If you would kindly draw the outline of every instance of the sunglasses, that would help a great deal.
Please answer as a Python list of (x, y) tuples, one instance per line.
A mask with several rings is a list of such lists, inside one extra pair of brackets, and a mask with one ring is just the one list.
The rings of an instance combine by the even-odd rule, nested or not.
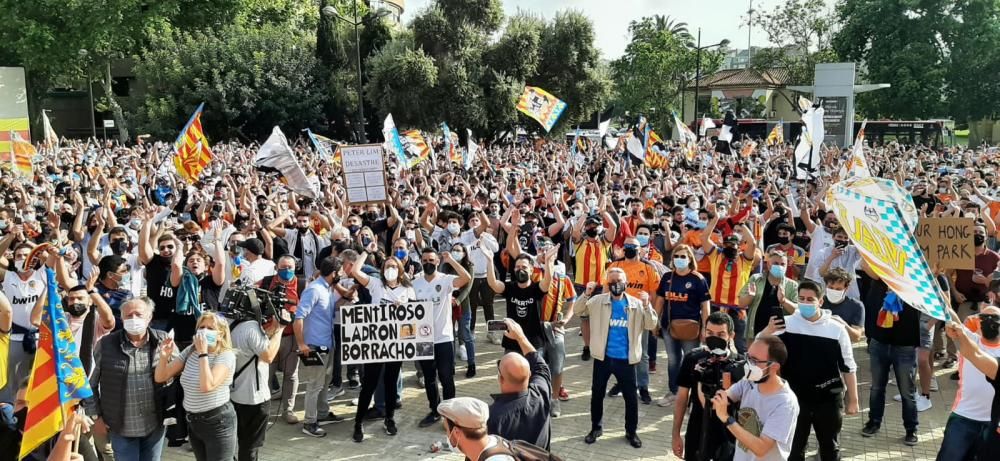
[(160, 251), (168, 250), (172, 250), (176, 247), (173, 245), (165, 245), (165, 246), (158, 247)]

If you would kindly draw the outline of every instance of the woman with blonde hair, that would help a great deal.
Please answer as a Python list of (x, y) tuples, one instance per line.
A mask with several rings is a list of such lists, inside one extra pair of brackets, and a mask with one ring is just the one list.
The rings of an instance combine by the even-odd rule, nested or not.
[(655, 307), (660, 321), (660, 334), (664, 341), (668, 358), (668, 378), (669, 392), (658, 404), (666, 407), (671, 404), (678, 390), (677, 380), (683, 355), (694, 349), (704, 342), (703, 327), (710, 313), (710, 301), (709, 288), (706, 280), (697, 270), (694, 251), (689, 245), (681, 244), (674, 247), (670, 261), (671, 271), (663, 275), (656, 293)]
[(183, 407), (187, 413), (190, 443), (197, 461), (229, 461), (235, 457), (237, 444), (236, 431), (236, 413), (230, 401), (230, 386), (233, 380), (236, 358), (232, 347), (229, 327), (226, 321), (212, 312), (205, 312), (199, 317), (194, 342), (181, 353), (178, 360), (171, 360), (174, 344), (172, 339), (166, 339), (160, 345), (160, 360), (155, 370), (154, 379), (156, 383), (163, 383), (179, 375), (184, 394)]

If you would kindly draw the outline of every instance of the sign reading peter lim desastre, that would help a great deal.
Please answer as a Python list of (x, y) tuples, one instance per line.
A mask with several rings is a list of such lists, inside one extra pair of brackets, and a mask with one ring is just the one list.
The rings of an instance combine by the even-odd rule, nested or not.
[(434, 353), (432, 317), (429, 303), (412, 302), (404, 304), (369, 304), (341, 306), (342, 346), (340, 352), (343, 364), (356, 364), (433, 359)]

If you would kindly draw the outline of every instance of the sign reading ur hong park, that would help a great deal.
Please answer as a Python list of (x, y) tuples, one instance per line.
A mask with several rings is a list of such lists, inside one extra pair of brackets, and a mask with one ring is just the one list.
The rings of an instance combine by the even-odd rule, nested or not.
[(973, 270), (975, 265), (974, 220), (970, 218), (942, 217), (928, 217), (920, 219), (918, 224), (914, 230), (914, 234), (928, 262), (933, 267), (936, 263), (939, 268), (946, 269)]
[(370, 145), (341, 146), (343, 174), (347, 200), (350, 205), (357, 205), (383, 201), (388, 198), (383, 147), (378, 144), (368, 144)]
[(340, 310), (342, 334), (341, 360), (343, 364), (357, 364), (404, 361), (429, 360), (434, 358), (433, 327), (430, 303), (412, 302), (403, 304), (368, 304), (341, 306)]

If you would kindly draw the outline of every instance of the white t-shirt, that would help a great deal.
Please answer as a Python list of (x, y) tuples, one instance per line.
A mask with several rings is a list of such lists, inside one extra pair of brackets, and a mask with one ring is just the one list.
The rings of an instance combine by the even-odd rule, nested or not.
[(499, 251), (499, 243), (493, 235), (485, 232), (478, 238), (475, 236), (474, 231), (470, 229), (462, 234), (460, 242), (464, 244), (468, 250), (470, 259), (473, 265), (473, 278), (485, 278), (488, 261), (483, 249), (488, 249), (491, 253), (495, 253)]
[(239, 279), (244, 285), (255, 285), (261, 281), (264, 277), (271, 276), (276, 274), (274, 262), (261, 257), (251, 263), (244, 266)]
[[(414, 289), (411, 287), (407, 287), (400, 285), (392, 288), (386, 287), (380, 279), (376, 277), (370, 277), (367, 287), (372, 296), (373, 304), (382, 301), (393, 304), (404, 304), (409, 302), (415, 298)], [(376, 298), (376, 293), (380, 294)]]
[(429, 302), (432, 310), (432, 316), (434, 332), (434, 344), (450, 342), (454, 341), (451, 303), (454, 286), (454, 282), (458, 277), (454, 275), (444, 274), (436, 271), (434, 277), (430, 282), (421, 274), (413, 283), (413, 289), (417, 300)]
[(809, 256), (809, 260), (807, 264), (805, 273), (807, 278), (811, 278), (815, 281), (822, 282), (821, 278), (817, 279), (809, 276), (811, 274), (818, 275), (819, 269), (825, 261), (821, 260), (817, 257), (818, 253), (825, 248), (830, 248), (834, 246), (834, 239), (832, 234), (828, 233), (821, 224), (816, 224), (815, 228), (810, 237)]
[(26, 281), (21, 279), (16, 272), (7, 270), (2, 283), (3, 292), (10, 302), (12, 309), (12, 319), (14, 324), (31, 330), (30, 313), (38, 300), (46, 290), (45, 270), (35, 270)]
[[(972, 364), (959, 355), (959, 390), (956, 395), (951, 412), (969, 419), (988, 423), (991, 419), (991, 410), (994, 393), (994, 387), (986, 380), (985, 375)], [(980, 336), (966, 329), (972, 336), (975, 341), (985, 353), (993, 357), (1000, 357), (1000, 346), (986, 345)]]

